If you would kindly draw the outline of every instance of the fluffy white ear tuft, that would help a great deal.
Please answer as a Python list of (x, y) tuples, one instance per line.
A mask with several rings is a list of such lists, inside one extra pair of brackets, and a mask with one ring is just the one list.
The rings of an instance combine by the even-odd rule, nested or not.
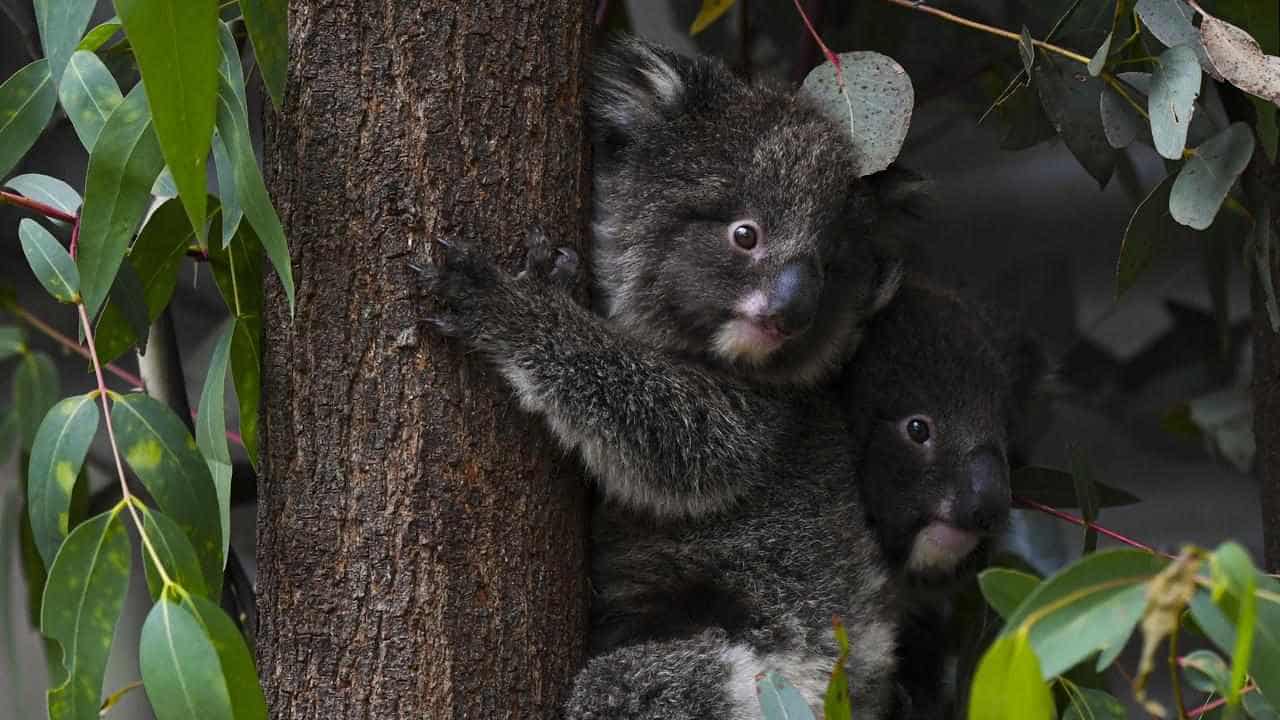
[(636, 126), (659, 119), (661, 110), (679, 104), (685, 95), (688, 82), (687, 75), (694, 71), (695, 60), (683, 57), (668, 49), (633, 37), (626, 37), (613, 43), (593, 59), (594, 77), (589, 102), (589, 112), (597, 131), (607, 134), (625, 133)]

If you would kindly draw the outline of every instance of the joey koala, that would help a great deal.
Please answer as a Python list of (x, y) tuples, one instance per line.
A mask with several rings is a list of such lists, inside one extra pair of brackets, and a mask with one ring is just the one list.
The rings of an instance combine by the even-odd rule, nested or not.
[(429, 324), (482, 353), (511, 384), (524, 409), (543, 416), (561, 443), (579, 453), (601, 492), (593, 528), (593, 653), (565, 707), (567, 718), (726, 720), (759, 716), (753, 676), (767, 669), (782, 672), (817, 708), (838, 651), (830, 628), (833, 614), (845, 618), (854, 646), (847, 666), (860, 717), (880, 718), (889, 706), (894, 662), (895, 590), (865, 519), (846, 418), (833, 394), (814, 386), (851, 356), (864, 320), (893, 295), (901, 276), (877, 243), (877, 191), (854, 171), (846, 136), (804, 97), (778, 87), (747, 85), (716, 59), (686, 59), (638, 40), (623, 40), (598, 59), (589, 110), (596, 141), (593, 259), (604, 318), (579, 306), (555, 287), (576, 269), (576, 257), (533, 232), (525, 272), (511, 278), (456, 241), (446, 245), (443, 261), (422, 272), (437, 303)]
[(854, 440), (861, 444), (860, 481), (869, 524), (900, 587), (904, 617), (899, 633), (899, 684), (905, 697), (896, 716), (924, 719), (943, 717), (948, 597), (981, 568), (1008, 521), (1011, 502), (1008, 461), (1034, 387), (1045, 370), (1038, 346), (991, 317), (987, 309), (924, 281), (912, 278), (868, 325), (864, 345), (841, 375)]

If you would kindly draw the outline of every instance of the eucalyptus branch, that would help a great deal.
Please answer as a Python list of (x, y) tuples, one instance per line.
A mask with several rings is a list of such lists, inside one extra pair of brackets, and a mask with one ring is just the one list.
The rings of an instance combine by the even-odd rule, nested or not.
[(1015, 505), (1025, 508), (1035, 510), (1076, 525), (1095, 530), (1099, 533), (1131, 547), (1168, 558), (1173, 559), (1172, 555), (1157, 550), (1153, 547), (1145, 544), (1114, 531), (1057, 509), (1029, 499), (1014, 496), (1013, 501)]
[(0, 190), (0, 204), (7, 204), (32, 210), (47, 217), (69, 223), (76, 223), (76, 216), (47, 204), (19, 194)]
[[(63, 334), (38, 318), (19, 305), (14, 304), (6, 308), (10, 313), (26, 324), (62, 346), (88, 360), (93, 360), (92, 353), (79, 343)], [(132, 387), (142, 388), (144, 384), (140, 377), (109, 363), (103, 367)]]

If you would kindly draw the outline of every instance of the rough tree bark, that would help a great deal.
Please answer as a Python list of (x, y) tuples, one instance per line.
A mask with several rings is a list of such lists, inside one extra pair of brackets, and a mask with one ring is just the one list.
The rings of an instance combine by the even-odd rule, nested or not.
[(590, 0), (452, 1), (291, 0), (289, 21), (291, 62), (285, 107), (267, 120), (267, 177), (288, 231), (298, 280), (297, 314), (291, 321), (278, 283), (268, 286), (264, 373), (265, 449), (258, 521), (259, 662), (273, 718), (530, 718), (552, 717), (583, 654), (586, 626), (584, 483), (536, 421), (520, 413), (510, 392), (482, 362), (420, 329), (423, 298), (406, 263), (432, 255), (432, 238), (469, 236), (490, 248), (510, 270), (521, 261), (523, 227), (535, 219), (568, 245), (579, 242), (589, 188), (581, 106), (589, 32)]

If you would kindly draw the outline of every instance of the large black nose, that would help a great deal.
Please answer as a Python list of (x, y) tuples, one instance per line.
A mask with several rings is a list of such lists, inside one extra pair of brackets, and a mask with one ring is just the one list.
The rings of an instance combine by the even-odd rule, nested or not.
[(1011, 495), (1007, 462), (1002, 455), (988, 447), (972, 452), (966, 460), (963, 472), (964, 479), (957, 497), (953, 515), (957, 524), (980, 532), (991, 533), (1001, 530), (1007, 522), (1011, 503)]
[(783, 266), (777, 274), (769, 291), (764, 320), (785, 334), (793, 334), (805, 330), (813, 321), (818, 309), (822, 280), (817, 268), (810, 262), (792, 262)]

